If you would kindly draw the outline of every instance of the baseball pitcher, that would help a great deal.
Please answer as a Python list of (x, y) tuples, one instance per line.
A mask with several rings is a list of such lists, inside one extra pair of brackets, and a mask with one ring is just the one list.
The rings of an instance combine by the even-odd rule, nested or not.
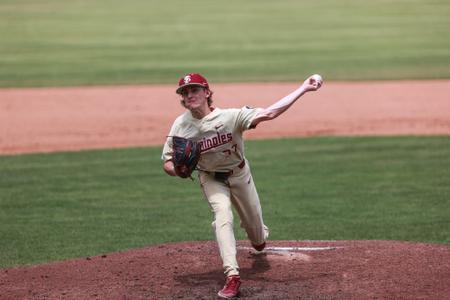
[(229, 109), (222, 109), (212, 106), (212, 92), (207, 81), (202, 75), (195, 73), (190, 73), (180, 79), (176, 93), (181, 96), (181, 104), (186, 108), (186, 112), (176, 118), (171, 128), (162, 152), (163, 168), (167, 174), (184, 178), (191, 177), (192, 172), (197, 168), (200, 185), (214, 215), (212, 225), (214, 229), (223, 264), (226, 281), (224, 287), (217, 294), (223, 298), (232, 298), (237, 296), (241, 282), (239, 274), (239, 268), (236, 257), (236, 242), (233, 229), (233, 222), (232, 205), (240, 216), (241, 225), (245, 230), (252, 245), (257, 251), (262, 251), (265, 247), (269, 232), (268, 228), (264, 223), (259, 197), (252, 176), (249, 164), (244, 154), (243, 131), (256, 128), (259, 123), (274, 119), (285, 111), (305, 93), (319, 89), (323, 82), (319, 74), (308, 77), (299, 88), (267, 108), (252, 108), (248, 107)]

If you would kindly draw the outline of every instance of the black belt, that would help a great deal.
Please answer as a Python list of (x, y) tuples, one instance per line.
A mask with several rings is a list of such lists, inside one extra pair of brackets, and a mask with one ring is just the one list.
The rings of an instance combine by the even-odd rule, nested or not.
[[(214, 177), (216, 180), (223, 181), (227, 180), (234, 172), (233, 170), (229, 170), (231, 171), (223, 172), (214, 172)], [(246, 164), (244, 159), (237, 167), (240, 169), (244, 168), (245, 164)]]

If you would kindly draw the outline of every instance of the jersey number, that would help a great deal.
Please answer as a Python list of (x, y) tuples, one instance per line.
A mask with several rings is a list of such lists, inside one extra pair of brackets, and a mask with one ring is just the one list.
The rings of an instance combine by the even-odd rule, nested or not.
[(231, 149), (227, 149), (223, 151), (225, 153), (229, 155), (231, 155), (231, 154), (233, 150), (236, 154), (237, 150), (237, 144), (233, 144), (231, 147)]

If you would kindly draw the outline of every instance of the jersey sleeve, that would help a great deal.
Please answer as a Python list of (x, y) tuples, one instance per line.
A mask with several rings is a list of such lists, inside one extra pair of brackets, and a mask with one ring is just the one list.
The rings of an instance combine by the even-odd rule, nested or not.
[(245, 106), (238, 111), (236, 122), (236, 126), (241, 130), (239, 131), (244, 131), (250, 129), (251, 124), (256, 115), (264, 109), (260, 108), (253, 108), (246, 106)]
[(173, 155), (173, 141), (172, 136), (173, 136), (177, 135), (178, 131), (178, 119), (177, 119), (172, 126), (165, 143), (163, 147), (162, 155), (161, 158), (163, 161), (167, 161), (172, 159)]
[(167, 161), (172, 159), (173, 154), (173, 150), (172, 139), (171, 137), (167, 137), (166, 141), (163, 147), (163, 150), (161, 158), (163, 161)]

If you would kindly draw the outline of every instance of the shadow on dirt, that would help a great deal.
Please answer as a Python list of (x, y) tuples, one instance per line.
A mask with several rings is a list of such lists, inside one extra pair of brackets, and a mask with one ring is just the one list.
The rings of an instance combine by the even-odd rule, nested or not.
[[(206, 284), (213, 284), (222, 285), (225, 277), (221, 268), (216, 270), (202, 273), (192, 273), (184, 275), (179, 275), (174, 277), (175, 280), (182, 284), (192, 286), (196, 286)], [(251, 267), (243, 268), (240, 270), (242, 274), (245, 274), (245, 278), (254, 280), (263, 279), (262, 274), (270, 270), (271, 268), (270, 264), (267, 258), (267, 253), (258, 253), (256, 254), (249, 254), (249, 258), (253, 260)]]

